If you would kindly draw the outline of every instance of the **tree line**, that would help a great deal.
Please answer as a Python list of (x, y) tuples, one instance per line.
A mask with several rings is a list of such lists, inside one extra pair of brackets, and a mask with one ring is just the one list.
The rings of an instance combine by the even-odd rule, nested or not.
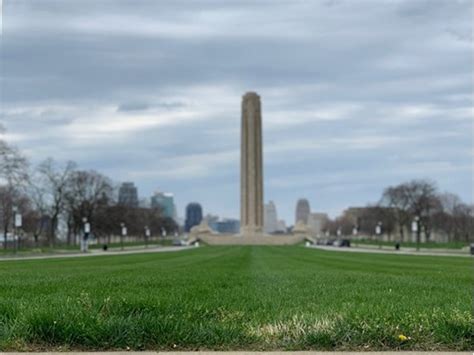
[(162, 211), (158, 208), (141, 208), (118, 204), (117, 188), (110, 178), (94, 170), (80, 170), (75, 162), (61, 164), (50, 157), (34, 168), (19, 150), (0, 138), (0, 236), (3, 235), (3, 244), (6, 249), (8, 237), (13, 232), (15, 214), (19, 213), (23, 216), (22, 233), (38, 246), (41, 242), (53, 247), (59, 240), (59, 232), (63, 230), (66, 244), (74, 244), (78, 236), (82, 235), (85, 219), (90, 223), (93, 235), (100, 240), (107, 241), (114, 235), (120, 235), (122, 222), (126, 225), (130, 236), (144, 236), (144, 227), (148, 226), (153, 235), (161, 235), (163, 230), (172, 233), (178, 228), (172, 219), (163, 217)]
[(434, 233), (440, 234), (449, 242), (474, 242), (474, 206), (464, 203), (459, 196), (448, 192), (440, 193), (435, 183), (428, 180), (413, 180), (385, 188), (379, 201), (375, 204), (366, 207), (346, 210), (343, 215), (329, 222), (326, 227), (330, 231), (341, 229), (343, 234), (348, 235), (352, 234), (353, 229), (357, 227), (357, 232), (363, 235), (373, 235), (377, 224), (381, 224), (384, 234), (388, 235), (390, 239), (396, 239), (400, 241), (407, 241), (411, 236), (413, 222), (417, 223), (416, 236), (419, 240), (422, 233), (428, 241), (434, 241)]

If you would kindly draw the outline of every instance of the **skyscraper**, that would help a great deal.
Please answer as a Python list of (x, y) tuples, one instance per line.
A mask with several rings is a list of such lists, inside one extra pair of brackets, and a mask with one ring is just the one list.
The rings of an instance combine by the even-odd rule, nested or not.
[(186, 232), (190, 232), (191, 228), (200, 224), (203, 218), (203, 213), (201, 205), (198, 203), (189, 203), (186, 208), (185, 216), (185, 230)]
[(265, 209), (264, 207), (265, 212), (264, 217), (264, 229), (265, 233), (273, 233), (277, 231), (278, 229), (278, 220), (276, 207), (273, 201), (271, 201), (267, 204), (265, 204)]
[(162, 211), (163, 217), (175, 219), (175, 209), (174, 198), (173, 194), (169, 193), (156, 192), (151, 198), (151, 208), (158, 208)]
[(138, 195), (138, 191), (133, 182), (125, 182), (120, 186), (119, 193), (119, 204), (124, 206), (136, 208), (139, 206)]
[(295, 224), (299, 221), (303, 221), (306, 225), (308, 222), (308, 218), (310, 214), (310, 205), (307, 199), (299, 199), (297, 203), (296, 209)]
[(244, 95), (242, 101), (241, 134), (241, 234), (245, 236), (252, 236), (263, 232), (264, 219), (263, 198), (263, 163), (262, 140), (262, 129), (261, 106), (260, 98), (255, 92), (249, 92)]

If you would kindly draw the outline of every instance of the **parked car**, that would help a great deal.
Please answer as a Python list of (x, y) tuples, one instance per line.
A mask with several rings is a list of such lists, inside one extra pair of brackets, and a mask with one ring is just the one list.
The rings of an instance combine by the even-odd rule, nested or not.
[(176, 239), (178, 240), (173, 240), (172, 245), (175, 246), (185, 246), (186, 244), (186, 242), (182, 240)]
[(343, 239), (342, 242), (341, 247), (351, 247), (351, 241), (348, 239)]
[(333, 246), (340, 247), (350, 247), (351, 245), (350, 240), (348, 239), (339, 239), (335, 241), (334, 240)]

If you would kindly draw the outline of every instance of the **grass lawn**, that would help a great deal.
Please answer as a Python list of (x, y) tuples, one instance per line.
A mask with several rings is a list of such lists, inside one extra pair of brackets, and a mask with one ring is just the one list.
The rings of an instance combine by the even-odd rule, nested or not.
[(0, 262), (0, 350), (113, 350), (117, 349), (180, 350), (190, 349), (275, 350), (382, 350), (393, 349), (416, 350), (469, 350), (473, 348), (472, 331), (473, 260), (469, 258), (387, 255), (331, 252), (296, 247), (204, 247), (180, 252), (33, 261)]

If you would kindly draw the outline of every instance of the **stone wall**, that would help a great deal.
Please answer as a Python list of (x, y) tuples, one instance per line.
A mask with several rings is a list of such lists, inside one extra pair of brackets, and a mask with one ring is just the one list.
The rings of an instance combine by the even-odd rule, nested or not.
[(228, 235), (220, 235), (202, 234), (198, 236), (197, 235), (196, 239), (206, 244), (213, 245), (282, 245), (292, 245), (300, 243), (304, 241), (307, 237), (300, 235), (262, 235), (250, 236)]

